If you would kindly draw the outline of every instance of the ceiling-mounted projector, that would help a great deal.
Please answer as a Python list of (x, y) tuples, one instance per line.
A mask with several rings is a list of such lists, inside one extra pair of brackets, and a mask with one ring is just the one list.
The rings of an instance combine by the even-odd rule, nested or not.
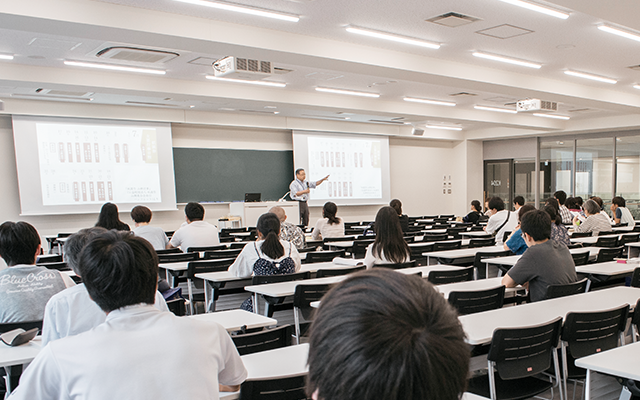
[(212, 65), (215, 77), (233, 78), (251, 80), (259, 80), (269, 76), (273, 73), (271, 61), (266, 61), (228, 56), (214, 62)]
[(516, 112), (529, 112), (552, 111), (557, 111), (557, 107), (558, 103), (549, 101), (543, 101), (539, 99), (524, 99), (516, 102)]

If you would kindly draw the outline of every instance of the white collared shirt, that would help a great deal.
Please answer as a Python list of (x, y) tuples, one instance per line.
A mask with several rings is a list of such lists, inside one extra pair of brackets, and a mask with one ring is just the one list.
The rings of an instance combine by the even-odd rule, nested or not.
[(217, 227), (204, 221), (200, 220), (201, 221), (195, 221), (183, 226), (174, 233), (170, 242), (173, 247), (180, 247), (184, 253), (191, 247), (202, 247), (220, 245), (218, 230)]

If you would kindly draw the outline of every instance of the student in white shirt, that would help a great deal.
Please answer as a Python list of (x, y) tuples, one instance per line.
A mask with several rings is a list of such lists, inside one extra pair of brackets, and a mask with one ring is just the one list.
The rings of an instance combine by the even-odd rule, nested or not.
[[(95, 238), (82, 249), (79, 262), (86, 287), (91, 297), (107, 315), (106, 322), (87, 332), (50, 342), (27, 368), (16, 391), (12, 395), (12, 400), (113, 399), (145, 399), (164, 400), (187, 399), (219, 399), (219, 389), (237, 390), (247, 376), (247, 372), (229, 335), (224, 328), (215, 322), (176, 316), (168, 312), (161, 312), (153, 307), (157, 283), (158, 259), (155, 251), (147, 241), (134, 235), (110, 231)], [(219, 385), (231, 385), (225, 388)]]
[[(105, 321), (107, 316), (90, 297), (85, 285), (82, 283), (66, 289), (56, 294), (47, 302), (44, 314), (44, 321), (42, 335), (42, 345), (44, 346), (51, 341), (85, 332), (97, 326)], [(88, 229), (84, 229), (70, 236), (64, 244), (64, 256), (68, 266), (79, 276), (83, 275), (78, 264), (80, 254), (85, 245), (94, 238), (108, 231), (98, 226)], [(169, 311), (163, 296), (156, 290), (154, 306), (161, 311)]]
[(337, 205), (332, 202), (326, 202), (323, 207), (323, 218), (318, 220), (312, 232), (312, 239), (317, 240), (334, 237), (340, 237), (344, 236), (344, 223), (342, 219), (336, 216), (337, 212)]
[(495, 233), (496, 245), (501, 245), (503, 242), (505, 232), (513, 232), (517, 225), (518, 224), (517, 215), (505, 209), (504, 201), (499, 197), (493, 197), (488, 201), (488, 206), (492, 213), (491, 217), (489, 219), (486, 227), (484, 228), (487, 233), (491, 234)]
[(380, 209), (377, 214), (375, 220), (374, 228), (376, 235), (374, 243), (368, 246), (365, 257), (364, 262), (368, 270), (377, 264), (401, 263), (410, 261), (410, 250), (403, 236), (398, 214), (395, 209), (389, 206), (385, 206)]
[(610, 208), (613, 213), (613, 218), (616, 224), (622, 224), (626, 223), (628, 228), (632, 231), (635, 226), (635, 220), (628, 208), (626, 208), (626, 202), (624, 198), (619, 196), (617, 196), (612, 199), (612, 204)]
[(138, 205), (131, 210), (131, 217), (135, 224), (133, 231), (136, 236), (142, 237), (151, 243), (155, 250), (165, 249), (168, 243), (168, 239), (163, 229), (159, 227), (150, 226), (149, 224), (152, 217), (152, 212), (147, 206)]
[(204, 221), (204, 217), (205, 211), (203, 206), (195, 202), (190, 202), (185, 207), (185, 216), (187, 225), (183, 225), (173, 234), (172, 238), (166, 247), (169, 248), (180, 247), (184, 253), (191, 247), (202, 247), (220, 245), (217, 227)]

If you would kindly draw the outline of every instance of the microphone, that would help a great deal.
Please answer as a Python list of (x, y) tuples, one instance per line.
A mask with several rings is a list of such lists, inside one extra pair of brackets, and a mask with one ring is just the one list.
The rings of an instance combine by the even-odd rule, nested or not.
[(290, 194), (290, 191), (286, 192), (278, 201), (279, 202), (283, 202), (285, 201), (285, 197), (289, 194)]

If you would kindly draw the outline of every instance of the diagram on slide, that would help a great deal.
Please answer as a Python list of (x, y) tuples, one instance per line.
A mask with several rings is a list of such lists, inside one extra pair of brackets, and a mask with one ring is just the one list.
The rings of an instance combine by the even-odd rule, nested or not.
[(128, 203), (152, 203), (161, 201), (161, 194), (156, 129), (152, 127), (75, 125), (44, 123), (37, 123), (36, 127), (39, 165), (40, 170), (43, 205), (101, 204), (105, 202)]
[(308, 137), (309, 163), (307, 177), (311, 181), (330, 175), (329, 181), (322, 184), (313, 192), (313, 198), (320, 200), (343, 199), (373, 199), (382, 197), (382, 147), (380, 141), (371, 139), (349, 139)]

